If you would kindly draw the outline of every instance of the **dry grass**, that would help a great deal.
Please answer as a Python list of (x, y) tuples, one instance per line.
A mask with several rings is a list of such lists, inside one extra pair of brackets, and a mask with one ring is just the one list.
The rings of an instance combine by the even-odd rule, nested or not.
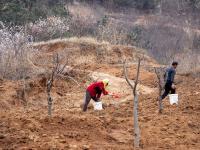
[(103, 41), (100, 42), (95, 39), (96, 38), (88, 37), (79, 37), (81, 38), (76, 37), (72, 37), (70, 38), (58, 39), (54, 39), (52, 40), (39, 42), (33, 43), (34, 48), (35, 47), (45, 45), (49, 45), (59, 43), (65, 43), (69, 42), (78, 43), (85, 43), (89, 44), (102, 45), (109, 45), (109, 42)]
[(188, 52), (177, 54), (175, 57), (175, 61), (176, 59), (179, 63), (178, 72), (182, 74), (186, 74), (195, 73), (193, 74), (200, 72), (200, 55), (199, 53), (191, 52), (193, 51), (188, 51)]
[(89, 20), (91, 24), (92, 22), (94, 23), (98, 21), (105, 13), (105, 9), (102, 7), (97, 7), (99, 6), (93, 7), (91, 5), (85, 4), (82, 3), (82, 4), (77, 3), (76, 5), (71, 5), (67, 6), (68, 9), (70, 14), (74, 17), (72, 18), (78, 19), (82, 21)]

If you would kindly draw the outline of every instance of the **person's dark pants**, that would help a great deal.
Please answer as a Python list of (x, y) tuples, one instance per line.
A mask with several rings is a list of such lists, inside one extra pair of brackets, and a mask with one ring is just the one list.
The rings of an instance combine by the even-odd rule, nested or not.
[(91, 97), (90, 93), (89, 93), (87, 90), (84, 98), (83, 109), (84, 112), (87, 111), (87, 108), (90, 101), (92, 99), (96, 102), (100, 101), (96, 98)]
[(169, 93), (171, 94), (175, 94), (176, 93), (176, 89), (173, 89), (172, 87), (172, 83), (168, 82), (165, 84), (165, 90), (162, 96), (161, 97), (162, 101)]

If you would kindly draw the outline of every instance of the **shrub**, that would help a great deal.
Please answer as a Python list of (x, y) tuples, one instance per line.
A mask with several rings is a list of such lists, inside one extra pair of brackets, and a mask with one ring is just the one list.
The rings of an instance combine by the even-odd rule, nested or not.
[(200, 65), (199, 67), (200, 61), (200, 54), (199, 52), (195, 52), (191, 50), (187, 50), (186, 52), (177, 54), (174, 56), (174, 60), (178, 61), (179, 62), (179, 66), (178, 69), (179, 73), (187, 74), (190, 73), (196, 73), (200, 71)]
[(24, 33), (24, 29), (21, 27), (15, 27), (11, 28), (6, 28), (0, 29), (0, 76), (4, 78), (12, 79), (16, 79), (25, 78), (32, 69), (32, 67), (31, 69), (32, 64), (29, 59), (31, 55), (32, 51), (32, 50), (29, 45), (28, 38), (28, 36)]
[(116, 6), (121, 7), (134, 7), (138, 9), (148, 10), (149, 9), (155, 9), (157, 7), (159, 0), (113, 0), (113, 4)]
[(65, 7), (66, 6), (61, 3), (61, 0), (54, 1), (53, 5), (49, 2), (53, 2), (49, 0), (36, 1), (30, 0), (16, 1), (18, 0), (1, 0), (0, 5), (0, 20), (9, 25), (15, 26), (16, 25), (23, 25), (30, 22), (34, 22), (41, 18), (45, 19), (46, 18), (49, 16), (57, 16), (66, 17), (69, 15), (68, 12)]
[(200, 0), (190, 0), (189, 3), (193, 8), (198, 9), (200, 10)]
[(135, 5), (135, 0), (113, 0), (113, 3), (118, 6), (130, 6), (128, 7), (133, 6)]
[(34, 23), (30, 23), (27, 27), (28, 27), (28, 33), (32, 35), (35, 41), (48, 40), (56, 38), (61, 38), (68, 35), (69, 31), (69, 20), (65, 18), (57, 17), (49, 17), (46, 19), (40, 19)]
[(143, 10), (148, 9), (146, 10), (151, 9), (155, 9), (157, 6), (159, 1), (157, 0), (136, 0), (136, 8), (141, 9), (145, 9)]
[(104, 26), (105, 25), (100, 25), (98, 26), (97, 35), (97, 39), (101, 41), (108, 41), (113, 44), (125, 44), (127, 39), (126, 34), (127, 36), (127, 32), (125, 28), (123, 28), (123, 26), (111, 21), (110, 21)]
[(200, 49), (200, 35), (195, 34), (194, 36), (193, 43), (193, 49), (197, 51)]
[(128, 43), (134, 45), (138, 45), (140, 40), (141, 40), (142, 31), (143, 31), (142, 27), (138, 26), (136, 26), (132, 28), (130, 32), (128, 32), (127, 37)]

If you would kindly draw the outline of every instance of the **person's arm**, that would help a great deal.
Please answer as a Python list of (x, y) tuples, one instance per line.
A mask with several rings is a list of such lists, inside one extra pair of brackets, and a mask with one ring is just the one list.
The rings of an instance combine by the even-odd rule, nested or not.
[(175, 75), (176, 73), (174, 69), (173, 68), (170, 72), (170, 80), (173, 84), (174, 82)]
[(174, 81), (175, 76), (176, 72), (175, 69), (170, 69), (169, 74), (169, 80), (171, 84), (171, 88), (173, 89), (177, 89), (176, 88)]
[(167, 67), (165, 70), (164, 76), (163, 74), (164, 80), (165, 84), (166, 83), (169, 77), (168, 78), (169, 74), (169, 69)]
[[(102, 89), (102, 91), (104, 95), (108, 95), (108, 92), (104, 89)], [(98, 93), (97, 95), (97, 99), (100, 99), (101, 95), (101, 93)]]
[(101, 95), (101, 93), (98, 93), (97, 95), (97, 99), (100, 99)]
[(97, 99), (99, 99), (100, 98), (102, 93), (105, 95), (108, 95), (108, 92), (105, 90), (104, 85), (103, 83), (98, 83), (100, 84), (96, 87), (97, 95)]
[(170, 68), (167, 73), (167, 82), (172, 83), (173, 83), (174, 79), (174, 70), (171, 68)]
[(100, 86), (99, 82), (95, 88), (96, 93), (96, 97), (98, 100), (101, 96), (102, 92), (101, 84)]
[(165, 83), (167, 81), (166, 76), (167, 78), (166, 70), (163, 76)]
[(102, 90), (104, 95), (108, 95), (109, 94), (108, 91), (107, 92), (103, 86), (103, 89)]
[(99, 99), (100, 98), (102, 93), (105, 95), (108, 95), (108, 93), (105, 89), (103, 84), (102, 88), (101, 92), (102, 90), (102, 92), (97, 93), (97, 98)]

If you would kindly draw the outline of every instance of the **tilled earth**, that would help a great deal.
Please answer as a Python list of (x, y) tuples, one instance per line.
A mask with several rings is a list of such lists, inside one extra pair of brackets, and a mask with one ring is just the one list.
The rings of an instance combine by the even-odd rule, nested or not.
[[(111, 51), (109, 56), (115, 64), (91, 63), (75, 65), (85, 73), (79, 75), (76, 71), (71, 74), (81, 84), (78, 87), (72, 80), (63, 80), (59, 79), (55, 81), (52, 92), (53, 102), (53, 113), (52, 117), (48, 117), (47, 112), (46, 79), (44, 76), (39, 76), (32, 79), (27, 79), (25, 95), (23, 93), (23, 81), (18, 81), (0, 80), (0, 149), (26, 150), (29, 149), (46, 149), (99, 150), (128, 150), (134, 149), (133, 108), (133, 101), (132, 92), (123, 79), (122, 66), (116, 65), (121, 59), (117, 54), (121, 55), (121, 51), (114, 47), (115, 52)], [(142, 67), (140, 75), (139, 115), (139, 123), (141, 134), (140, 149), (151, 150), (161, 150), (165, 149), (176, 150), (200, 150), (200, 78), (189, 76), (178, 76), (178, 80), (182, 81), (177, 86), (177, 91), (179, 95), (179, 105), (170, 105), (167, 97), (164, 101), (164, 110), (162, 114), (158, 114), (157, 94), (157, 81), (154, 73), (149, 72)], [(107, 96), (101, 98), (106, 108), (102, 111), (94, 111), (92, 105), (89, 106), (88, 112), (85, 113), (81, 112), (80, 106), (83, 100), (85, 88), (91, 81), (91, 76), (88, 78), (88, 72), (97, 72), (109, 74), (109, 78), (116, 83), (111, 84), (111, 90), (116, 89), (116, 91), (123, 91), (118, 99)], [(75, 55), (73, 61), (82, 61), (79, 52), (82, 46), (89, 56), (92, 47), (95, 50), (96, 45), (91, 46), (86, 44), (81, 46), (76, 44), (77, 52), (72, 51)], [(136, 65), (129, 66), (129, 78), (133, 80), (136, 73)], [(44, 58), (42, 54), (33, 65), (35, 65), (47, 57), (47, 53), (44, 51)], [(131, 56), (135, 58), (136, 53), (132, 56), (133, 49), (128, 47), (126, 56)], [(48, 52), (48, 57), (56, 48), (52, 45), (43, 46), (53, 50)], [(67, 44), (60, 48), (63, 52), (68, 46), (74, 47), (74, 44)], [(148, 56), (146, 64), (150, 64), (151, 60)]]
[[(14, 105), (9, 109), (1, 109), (0, 119), (0, 145), (1, 149), (93, 149), (133, 149), (133, 101), (131, 97), (127, 101), (120, 103), (106, 105), (105, 110), (98, 112), (93, 111), (92, 107), (89, 107), (88, 113), (82, 113), (79, 108), (73, 109), (67, 108), (61, 100), (54, 103), (53, 115), (50, 119), (47, 115), (46, 105), (36, 106), (35, 105), (22, 107), (21, 105)], [(200, 80), (190, 77), (180, 76), (179, 78), (183, 80), (178, 86), (178, 92), (180, 97), (179, 105), (170, 105), (167, 98), (164, 102), (164, 111), (162, 114), (158, 114), (158, 108), (156, 98), (158, 94), (154, 93), (149, 95), (140, 95), (139, 100), (139, 121), (141, 133), (141, 149), (180, 149), (182, 150), (187, 149), (196, 150), (200, 149), (200, 97)], [(72, 99), (75, 97), (82, 98), (83, 92), (78, 90), (78, 94), (69, 98)], [(1, 93), (1, 99), (3, 96)]]

